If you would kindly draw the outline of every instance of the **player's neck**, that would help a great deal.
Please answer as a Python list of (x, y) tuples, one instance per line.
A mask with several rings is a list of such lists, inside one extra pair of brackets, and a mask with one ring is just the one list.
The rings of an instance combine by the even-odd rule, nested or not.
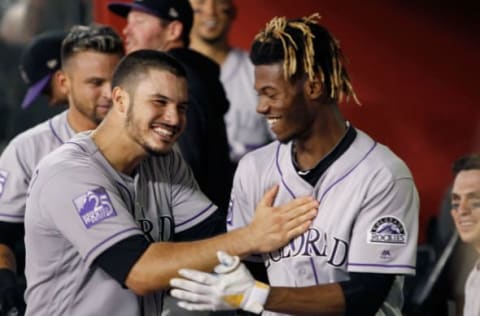
[(113, 118), (109, 119), (108, 116), (93, 132), (91, 136), (98, 149), (114, 169), (126, 175), (131, 175), (138, 165), (147, 155), (147, 153), (135, 144), (133, 146), (131, 138), (125, 134), (125, 129), (120, 127), (116, 122), (122, 121), (118, 118)]
[(77, 133), (89, 130), (95, 129), (98, 125), (90, 119), (86, 117), (73, 106), (70, 106), (67, 113), (67, 120), (69, 125), (73, 130), (73, 131)]
[(214, 43), (210, 43), (198, 38), (192, 37), (190, 44), (190, 48), (210, 58), (220, 65), (224, 63), (231, 48), (227, 41), (218, 41)]
[(331, 152), (344, 136), (347, 130), (347, 126), (344, 120), (340, 118), (327, 123), (314, 125), (309, 134), (294, 140), (292, 145), (294, 150), (292, 150), (293, 158), (300, 170), (306, 170), (314, 168), (321, 160)]

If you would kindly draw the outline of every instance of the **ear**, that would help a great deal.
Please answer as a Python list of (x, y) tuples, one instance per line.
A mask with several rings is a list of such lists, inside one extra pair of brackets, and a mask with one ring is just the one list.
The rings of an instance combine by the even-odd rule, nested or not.
[(183, 24), (179, 21), (175, 20), (171, 22), (170, 22), (167, 27), (167, 41), (169, 42), (173, 42), (181, 40), (181, 36), (183, 31)]
[(126, 113), (130, 104), (130, 97), (128, 93), (124, 90), (121, 88), (117, 86), (112, 91), (112, 97), (113, 107), (119, 108), (118, 109), (118, 111), (122, 113)]
[(61, 70), (57, 70), (53, 75), (51, 80), (53, 81), (53, 82), (59, 89), (64, 95), (67, 95), (69, 90), (68, 90), (66, 86), (67, 84), (67, 79), (65, 73)]
[(318, 98), (322, 95), (323, 89), (323, 85), (317, 75), (311, 80), (309, 79), (305, 80), (304, 89), (305, 93), (308, 98), (313, 100)]
[(69, 79), (66, 73), (62, 70), (59, 70), (55, 72), (53, 77), (52, 80), (55, 80), (56, 84), (57, 83), (63, 93), (68, 94), (71, 88), (70, 87), (71, 84)]

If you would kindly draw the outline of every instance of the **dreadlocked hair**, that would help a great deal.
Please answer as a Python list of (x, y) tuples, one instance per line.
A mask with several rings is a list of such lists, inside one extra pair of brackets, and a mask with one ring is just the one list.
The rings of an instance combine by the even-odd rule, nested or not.
[(288, 20), (284, 17), (276, 17), (266, 24), (266, 28), (256, 35), (251, 48), (250, 57), (254, 65), (265, 65), (283, 62), (283, 69), (285, 80), (294, 80), (306, 74), (309, 80), (313, 80), (315, 76), (319, 76), (325, 91), (331, 99), (338, 103), (342, 102), (345, 96), (347, 102), (351, 96), (356, 103), (360, 104), (354, 91), (345, 65), (346, 61), (338, 42), (328, 31), (325, 27), (319, 25), (320, 15), (316, 13), (310, 16), (292, 20)]

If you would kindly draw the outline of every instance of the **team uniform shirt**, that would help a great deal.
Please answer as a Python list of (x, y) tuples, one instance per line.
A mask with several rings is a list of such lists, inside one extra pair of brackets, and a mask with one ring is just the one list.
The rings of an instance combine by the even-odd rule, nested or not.
[(199, 190), (191, 172), (176, 148), (166, 155), (148, 158), (140, 163), (133, 177), (117, 172), (106, 160), (98, 149), (88, 133), (81, 133), (40, 161), (30, 185), (26, 206), (25, 229), (27, 290), (25, 295), (27, 304), (27, 315), (142, 315), (160, 315), (162, 307), (162, 291), (139, 299), (131, 290), (122, 286), (94, 263), (95, 259), (107, 249), (122, 240), (135, 235), (143, 235), (151, 241), (170, 240), (174, 232), (178, 233), (188, 229), (210, 216), (217, 209)]
[(0, 221), (12, 223), (24, 223), (25, 204), (28, 186), (34, 170), (40, 160), (46, 155), (58, 147), (73, 136), (75, 133), (69, 125), (67, 121), (67, 110), (52, 118), (16, 136), (8, 145), (3, 152), (0, 158)]
[(480, 316), (480, 302), (479, 298), (480, 288), (480, 261), (477, 261), (469, 275), (465, 285), (465, 303), (464, 308), (463, 315), (468, 316)]
[[(281, 205), (297, 197), (309, 195), (316, 197), (320, 203), (317, 217), (307, 231), (282, 248), (261, 256), (266, 266), (271, 286), (302, 287), (347, 281), (349, 272), (393, 274), (400, 275), (415, 273), (416, 250), (418, 231), (419, 198), (411, 175), (405, 164), (386, 147), (376, 142), (360, 130), (352, 130), (357, 133), (352, 142), (345, 150), (322, 174), (314, 186), (305, 181), (297, 172), (292, 161), (292, 141), (284, 144), (277, 141), (246, 155), (240, 162), (235, 176), (227, 222), (229, 231), (246, 225), (253, 219), (255, 206), (267, 190), (277, 184), (281, 185), (273, 205)], [(403, 276), (397, 276), (391, 290), (377, 315), (401, 315)], [(266, 311), (263, 315), (281, 315)], [(259, 256), (248, 258), (254, 261)]]
[(268, 126), (264, 118), (256, 112), (256, 107), (258, 102), (258, 98), (254, 89), (254, 67), (250, 60), (246, 52), (239, 49), (232, 49), (228, 54), (226, 60), (221, 66), (221, 74), (220, 79), (224, 86), (227, 97), (230, 103), (230, 107), (224, 118), (226, 125), (227, 133), (230, 149), (230, 157), (232, 161), (238, 162), (240, 158), (248, 152), (269, 143), (272, 139)]

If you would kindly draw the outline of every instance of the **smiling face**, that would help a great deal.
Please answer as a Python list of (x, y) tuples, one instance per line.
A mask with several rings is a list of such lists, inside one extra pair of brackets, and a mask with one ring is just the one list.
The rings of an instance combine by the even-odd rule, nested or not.
[(316, 108), (309, 105), (305, 97), (303, 87), (303, 80), (299, 80), (294, 84), (289, 82), (284, 79), (282, 63), (277, 63), (270, 65), (261, 65), (255, 66), (255, 88), (259, 96), (257, 111), (260, 114), (264, 115), (272, 131), (281, 142), (287, 142), (292, 139), (301, 137), (307, 134), (311, 131), (316, 115)]
[(172, 147), (185, 128), (186, 124), (186, 115), (188, 98), (187, 89), (187, 82), (185, 78), (179, 77), (165, 70), (151, 70), (146, 74), (140, 76), (138, 84), (133, 94), (129, 94), (130, 103), (126, 116), (126, 130), (130, 138), (142, 147), (148, 154), (157, 155), (167, 153)]
[(125, 38), (125, 49), (128, 54), (136, 50), (145, 49), (164, 50), (167, 44), (167, 37), (168, 23), (164, 23), (157, 17), (144, 12), (132, 10), (127, 17), (127, 23), (123, 31)]
[(463, 241), (471, 244), (480, 252), (480, 169), (474, 169), (472, 170), (463, 170), (458, 173), (455, 179), (452, 190), (452, 206), (451, 213), (460, 236)]
[(115, 54), (100, 53), (93, 51), (84, 51), (76, 53), (69, 58), (64, 67), (64, 78), (63, 83), (68, 95), (70, 111), (77, 122), (83, 122), (82, 130), (93, 128), (102, 121), (112, 105), (111, 98), (111, 87), (110, 85), (114, 69), (122, 56)]
[(191, 33), (191, 36), (196, 37), (206, 42), (213, 43), (226, 40), (228, 32), (235, 14), (235, 9), (231, 0), (190, 0), (190, 2), (194, 11), (194, 21)]

